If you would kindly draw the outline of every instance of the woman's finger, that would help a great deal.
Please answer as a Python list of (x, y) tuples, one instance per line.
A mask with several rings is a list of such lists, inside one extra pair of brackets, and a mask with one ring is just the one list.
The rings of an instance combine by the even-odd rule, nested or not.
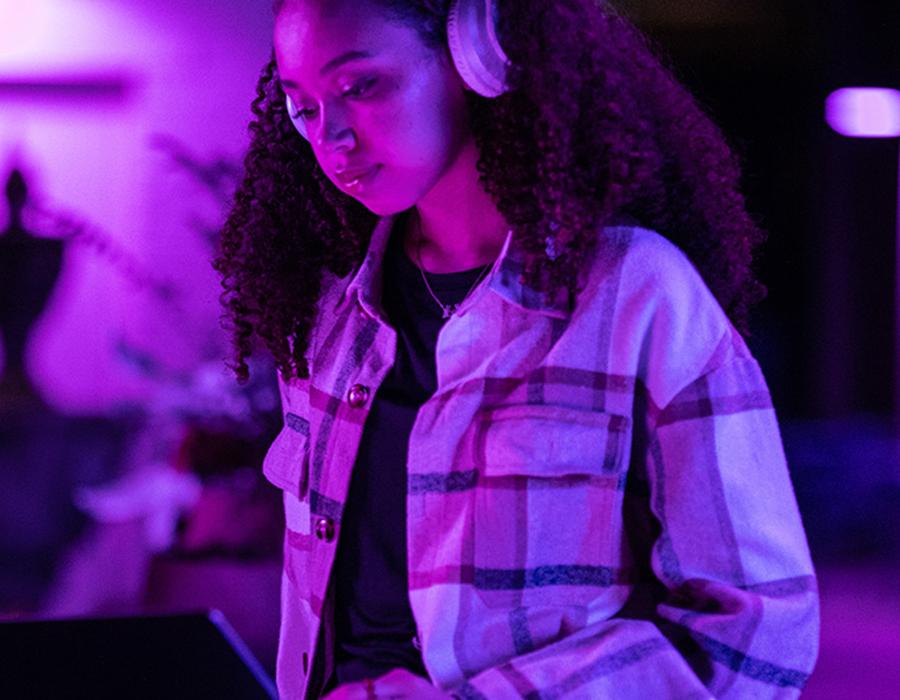
[(364, 680), (363, 682), (354, 682), (341, 685), (326, 696), (321, 700), (370, 700), (377, 696), (368, 691)]
[(449, 696), (431, 684), (428, 680), (405, 669), (396, 668), (375, 680), (375, 696), (381, 700), (403, 700), (408, 698), (418, 700), (445, 700)]

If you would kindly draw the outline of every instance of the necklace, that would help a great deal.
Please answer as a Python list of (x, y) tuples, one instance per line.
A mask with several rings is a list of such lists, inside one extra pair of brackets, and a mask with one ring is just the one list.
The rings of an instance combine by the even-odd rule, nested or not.
[(445, 304), (440, 300), (431, 287), (427, 279), (421, 259), (421, 252), (422, 238), (420, 224), (418, 216), (416, 218), (417, 233), (416, 256), (419, 270), (426, 288), (430, 295), (442, 311), (442, 319), (448, 319), (454, 315), (461, 304), (465, 301), (491, 268), (491, 264), (486, 264), (481, 271), (462, 299), (456, 304)]

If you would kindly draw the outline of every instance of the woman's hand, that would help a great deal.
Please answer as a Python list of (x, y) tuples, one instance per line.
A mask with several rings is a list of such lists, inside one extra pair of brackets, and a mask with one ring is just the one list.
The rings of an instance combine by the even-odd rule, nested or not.
[(396, 700), (448, 700), (451, 696), (435, 687), (427, 680), (404, 669), (397, 668), (374, 680), (345, 684), (337, 688), (326, 696), (323, 700)]

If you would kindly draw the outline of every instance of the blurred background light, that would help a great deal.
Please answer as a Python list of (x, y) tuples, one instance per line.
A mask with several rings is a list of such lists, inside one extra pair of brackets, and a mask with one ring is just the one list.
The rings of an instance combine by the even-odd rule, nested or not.
[(0, 0), (0, 55), (17, 53), (41, 42), (42, 34), (47, 26), (48, 11), (47, 3), (43, 0), (31, 0), (27, 2), (23, 2), (16, 0)]
[(887, 138), (900, 136), (900, 91), (894, 89), (874, 87), (845, 87), (831, 93), (826, 100), (826, 120), (830, 127), (844, 136), (860, 138)]

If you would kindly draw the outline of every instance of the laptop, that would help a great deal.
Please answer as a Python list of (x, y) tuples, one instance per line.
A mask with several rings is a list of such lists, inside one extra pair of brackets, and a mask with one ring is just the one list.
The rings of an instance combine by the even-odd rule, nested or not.
[(208, 698), (244, 700), (270, 700), (277, 697), (275, 685), (219, 610), (200, 613), (150, 616), (10, 621), (0, 623), (0, 698), (11, 700), (53, 698), (157, 698), (169, 700), (184, 698)]

